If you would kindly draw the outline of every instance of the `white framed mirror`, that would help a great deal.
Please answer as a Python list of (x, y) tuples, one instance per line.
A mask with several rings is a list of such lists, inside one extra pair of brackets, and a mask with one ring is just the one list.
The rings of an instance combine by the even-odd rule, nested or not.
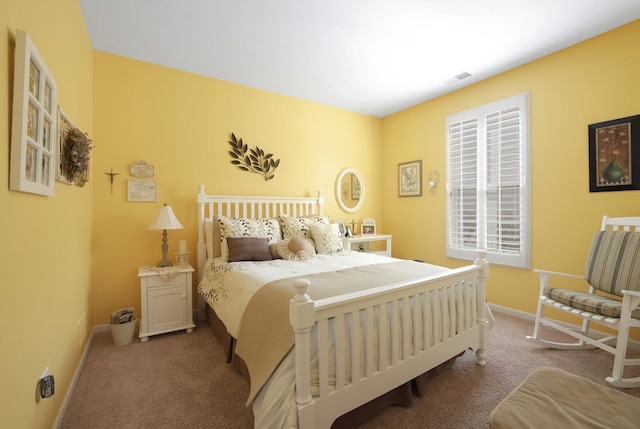
[(335, 193), (336, 199), (341, 209), (346, 212), (353, 213), (360, 209), (364, 201), (365, 195), (365, 184), (359, 172), (353, 168), (346, 168), (339, 173), (336, 182)]

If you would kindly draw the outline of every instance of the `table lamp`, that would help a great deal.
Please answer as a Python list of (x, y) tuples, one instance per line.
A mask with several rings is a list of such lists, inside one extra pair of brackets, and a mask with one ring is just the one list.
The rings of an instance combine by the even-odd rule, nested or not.
[(177, 219), (171, 207), (165, 203), (160, 209), (156, 219), (151, 224), (148, 228), (150, 230), (163, 230), (162, 239), (162, 260), (156, 265), (159, 267), (165, 267), (174, 265), (167, 259), (168, 244), (167, 243), (167, 230), (172, 229), (183, 229), (183, 227)]

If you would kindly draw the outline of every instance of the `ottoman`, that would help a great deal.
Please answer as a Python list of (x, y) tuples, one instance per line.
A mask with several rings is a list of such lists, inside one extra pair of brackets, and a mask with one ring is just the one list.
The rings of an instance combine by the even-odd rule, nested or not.
[(491, 429), (518, 429), (587, 428), (636, 429), (640, 428), (640, 399), (624, 393), (558, 369), (541, 367), (532, 373), (492, 411), (489, 420)]

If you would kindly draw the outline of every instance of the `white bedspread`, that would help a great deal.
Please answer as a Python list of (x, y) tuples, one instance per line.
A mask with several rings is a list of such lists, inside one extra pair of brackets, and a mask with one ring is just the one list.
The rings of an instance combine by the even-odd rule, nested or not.
[[(398, 259), (381, 256), (369, 253), (350, 251), (345, 251), (331, 254), (320, 254), (315, 258), (305, 261), (293, 261), (278, 259), (267, 261), (260, 261), (224, 263), (219, 259), (212, 259), (207, 262), (204, 275), (199, 286), (198, 291), (215, 311), (233, 337), (238, 338), (240, 321), (247, 305), (254, 293), (261, 287), (275, 280), (348, 268), (366, 265), (398, 261)], [(292, 298), (294, 292), (292, 287)]]

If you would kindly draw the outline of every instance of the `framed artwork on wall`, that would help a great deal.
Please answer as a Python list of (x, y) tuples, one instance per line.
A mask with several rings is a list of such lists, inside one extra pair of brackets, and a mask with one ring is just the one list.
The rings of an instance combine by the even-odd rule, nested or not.
[(414, 161), (398, 164), (398, 194), (400, 197), (411, 196), (421, 196), (422, 194), (421, 160)]
[(640, 138), (634, 138), (635, 133), (640, 133), (640, 115), (627, 117), (588, 125), (589, 139), (589, 162), (590, 192), (632, 190), (640, 189), (640, 148), (636, 147), (640, 144)]
[(135, 202), (156, 202), (158, 197), (157, 186), (157, 181), (128, 180), (127, 189), (128, 201)]

